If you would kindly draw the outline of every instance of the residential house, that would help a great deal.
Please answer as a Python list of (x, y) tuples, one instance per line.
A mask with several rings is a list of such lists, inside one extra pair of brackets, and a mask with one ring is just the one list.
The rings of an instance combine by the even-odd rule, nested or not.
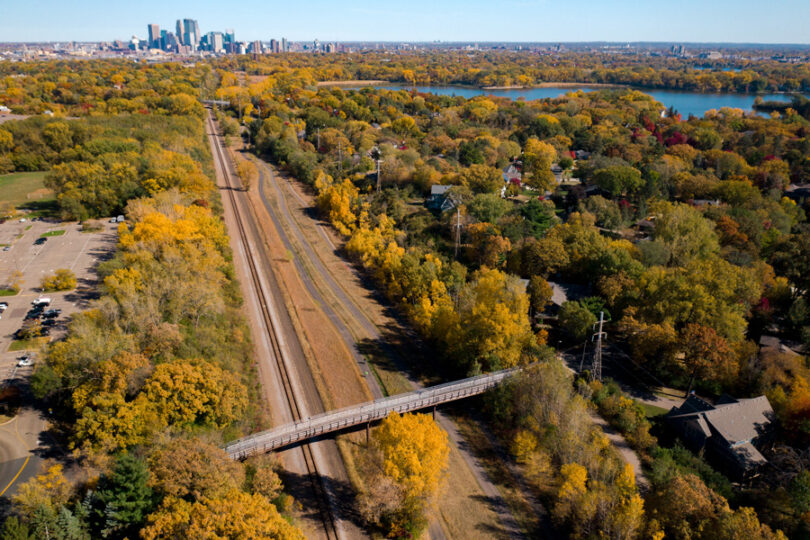
[(688, 397), (680, 407), (673, 407), (666, 416), (666, 420), (678, 435), (692, 451), (705, 454), (707, 458), (729, 475), (738, 479), (751, 478), (767, 461), (756, 446), (765, 438), (774, 412), (765, 396), (747, 399), (737, 399), (726, 396), (721, 397), (716, 404), (712, 404), (692, 394)]
[(797, 203), (802, 204), (810, 198), (810, 184), (791, 184), (785, 191), (785, 196)]
[(433, 211), (443, 212), (455, 208), (458, 204), (450, 191), (453, 186), (451, 185), (440, 185), (436, 184), (431, 186), (431, 191), (430, 196), (425, 203), (427, 208)]
[(520, 162), (511, 163), (504, 169), (502, 173), (504, 180), (505, 184), (515, 183), (519, 188), (522, 184), (522, 174), (520, 168)]

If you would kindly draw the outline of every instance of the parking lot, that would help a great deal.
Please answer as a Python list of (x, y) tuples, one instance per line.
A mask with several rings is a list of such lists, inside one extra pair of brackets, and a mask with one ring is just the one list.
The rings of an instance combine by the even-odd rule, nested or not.
[[(15, 376), (19, 377), (32, 370), (33, 366), (18, 368), (16, 359), (23, 351), (8, 351), (15, 332), (21, 327), (33, 301), (42, 296), (47, 296), (52, 300), (49, 307), (62, 310), (51, 330), (50, 339), (57, 338), (64, 334), (66, 320), (73, 313), (87, 307), (88, 303), (97, 295), (96, 265), (113, 254), (117, 237), (117, 224), (104, 222), (102, 231), (96, 232), (81, 232), (79, 224), (50, 221), (26, 221), (12, 220), (0, 225), (0, 244), (9, 246), (0, 248), (0, 285), (5, 286), (14, 272), (22, 272), (22, 288), (16, 296), (0, 297), (0, 301), (8, 303), (8, 307), (0, 316), (0, 378), (5, 379)], [(68, 268), (76, 274), (77, 286), (75, 290), (63, 292), (41, 293), (39, 287), (41, 279), (61, 268)], [(53, 233), (64, 230), (64, 234), (46, 237), (45, 241), (39, 240), (43, 234)]]

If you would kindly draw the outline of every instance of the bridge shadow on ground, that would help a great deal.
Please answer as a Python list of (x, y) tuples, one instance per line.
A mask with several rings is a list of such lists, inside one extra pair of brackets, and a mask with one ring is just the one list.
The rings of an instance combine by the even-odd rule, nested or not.
[[(304, 519), (315, 521), (321, 521), (321, 511), (310, 476), (293, 473), (282, 469), (278, 473), (285, 487), (285, 492), (292, 496), (302, 509), (300, 515)], [(337, 513), (345, 520), (354, 524), (363, 530), (367, 526), (355, 508), (357, 494), (350, 484), (328, 476), (321, 476), (325, 487), (332, 501), (337, 507)]]

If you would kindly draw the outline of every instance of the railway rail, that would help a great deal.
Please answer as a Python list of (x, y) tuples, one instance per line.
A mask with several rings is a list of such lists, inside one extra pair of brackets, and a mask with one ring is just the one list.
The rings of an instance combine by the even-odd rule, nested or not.
[[(245, 254), (251, 281), (258, 294), (259, 305), (263, 324), (271, 343), (273, 354), (291, 416), (296, 422), (302, 419), (302, 407), (291, 381), (290, 370), (281, 347), (277, 330), (267, 302), (267, 297), (254, 254), (248, 248), (248, 237), (236, 195), (236, 190), (241, 189), (241, 185), (236, 185), (230, 159), (226, 154), (215, 122), (209, 110), (206, 116), (206, 122), (215, 138), (214, 151), (214, 159), (220, 163), (226, 183), (226, 196), (230, 199), (235, 217), (239, 237), (245, 247)], [(324, 525), (324, 531), (328, 539), (337, 539), (342, 538), (329, 499), (328, 493), (310, 445), (306, 444), (300, 446), (303, 457), (319, 508), (319, 513)]]

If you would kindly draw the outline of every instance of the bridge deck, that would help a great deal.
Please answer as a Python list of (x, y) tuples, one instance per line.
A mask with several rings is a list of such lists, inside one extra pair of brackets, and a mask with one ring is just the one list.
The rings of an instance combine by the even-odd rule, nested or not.
[(312, 416), (306, 419), (254, 434), (230, 443), (225, 449), (232, 459), (244, 459), (251, 455), (270, 451), (336, 431), (381, 420), (393, 412), (402, 413), (415, 411), (454, 401), (482, 393), (496, 386), (513, 373), (516, 369), (508, 369), (422, 389), (408, 393), (382, 398), (369, 402)]

